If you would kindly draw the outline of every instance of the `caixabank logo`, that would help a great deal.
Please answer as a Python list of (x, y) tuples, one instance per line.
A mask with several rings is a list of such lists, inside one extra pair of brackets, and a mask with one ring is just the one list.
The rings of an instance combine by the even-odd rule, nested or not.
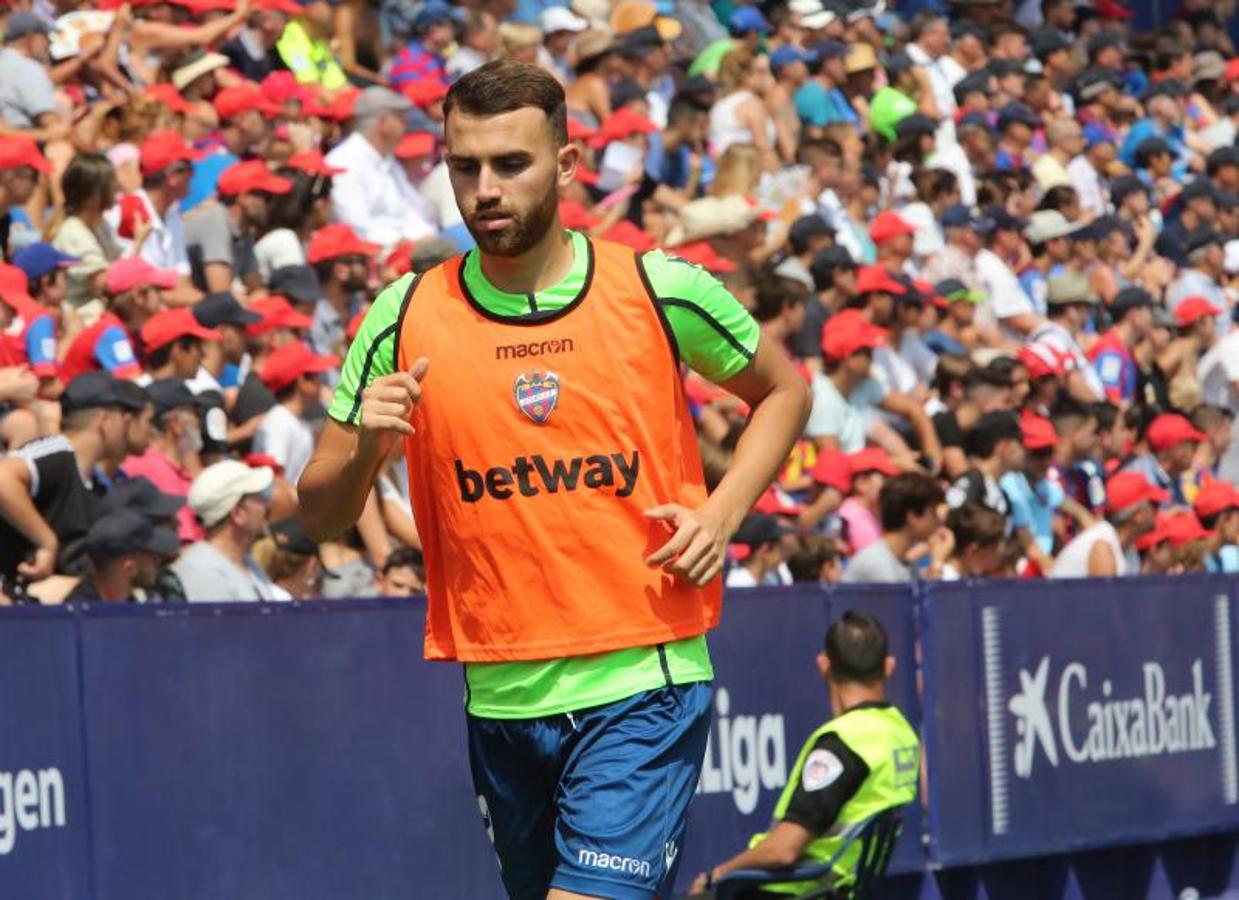
[(1123, 765), (1130, 761), (1193, 754), (1213, 756), (1208, 765), (1220, 765), (1222, 798), (1227, 805), (1239, 802), (1239, 773), (1236, 766), (1233, 679), (1228, 600), (1221, 596), (1212, 608), (1212, 640), (1172, 659), (1140, 659), (1138, 654), (1102, 661), (1056, 656), (1051, 649), (1030, 666), (1007, 666), (1003, 657), (1003, 627), (1001, 607), (984, 607), (981, 615), (987, 715), (992, 830), (1004, 835), (1008, 826), (1010, 777), (1028, 782), (1049, 771), (1078, 766)]

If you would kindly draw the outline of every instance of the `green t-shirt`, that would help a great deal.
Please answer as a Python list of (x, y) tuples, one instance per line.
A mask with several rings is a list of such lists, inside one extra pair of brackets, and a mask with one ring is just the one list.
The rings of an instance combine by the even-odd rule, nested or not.
[[(668, 683), (682, 684), (713, 678), (704, 635), (653, 647), (640, 647), (546, 661), (466, 664), (467, 708), (471, 714), (491, 718), (531, 718), (568, 712), (615, 701)], [(682, 360), (706, 378), (719, 382), (735, 375), (750, 363), (758, 345), (759, 327), (739, 302), (706, 270), (655, 250), (642, 257), (646, 274), (674, 336)], [(407, 275), (386, 287), (376, 298), (350, 348), (328, 415), (340, 422), (355, 425), (359, 414), (361, 392), (371, 381), (393, 371), (401, 305), (413, 275)], [(535, 295), (506, 293), (491, 285), (483, 274), (478, 253), (472, 252), (465, 257), (464, 277), (475, 300), (495, 315), (516, 319), (566, 306), (577, 296), (585, 280), (588, 257), (585, 237), (573, 231), (574, 265), (562, 282)]]

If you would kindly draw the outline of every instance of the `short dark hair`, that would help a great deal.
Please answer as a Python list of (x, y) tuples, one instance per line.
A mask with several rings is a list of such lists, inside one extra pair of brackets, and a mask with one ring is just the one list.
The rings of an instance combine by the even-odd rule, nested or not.
[(908, 514), (920, 514), (944, 501), (944, 491), (935, 479), (922, 473), (908, 472), (887, 478), (879, 493), (879, 507), (881, 523), (884, 531), (893, 532), (902, 529), (906, 524)]
[(839, 681), (871, 684), (882, 680), (885, 676), (885, 660), (887, 656), (887, 636), (880, 622), (869, 614), (849, 608), (836, 622), (831, 624), (825, 636), (824, 647), (830, 666), (832, 679)]
[(754, 318), (760, 323), (768, 322), (776, 318), (787, 308), (808, 300), (809, 291), (801, 282), (788, 277), (772, 274), (765, 274), (759, 280), (755, 294)]
[(420, 551), (409, 547), (399, 547), (391, 552), (386, 559), (381, 569), (382, 574), (386, 576), (394, 569), (405, 567), (410, 568), (422, 575), (424, 568), (424, 557)]
[(1001, 543), (1005, 535), (1006, 520), (1001, 514), (978, 503), (967, 503), (949, 512), (946, 524), (953, 534), (957, 554), (971, 546), (996, 546)]
[(558, 81), (542, 68), (510, 58), (501, 58), (487, 63), (461, 77), (449, 90), (443, 106), (445, 123), (456, 108), (471, 116), (493, 116), (528, 107), (540, 108), (546, 115), (557, 147), (563, 147), (568, 143), (566, 100), (564, 90)]
[(834, 138), (823, 137), (802, 139), (796, 151), (797, 163), (803, 165), (810, 164), (815, 158), (830, 157), (842, 160), (844, 156), (842, 147)]
[(1233, 411), (1225, 407), (1209, 404), (1200, 404), (1191, 411), (1189, 419), (1194, 428), (1206, 432), (1220, 424), (1232, 422), (1236, 416)]

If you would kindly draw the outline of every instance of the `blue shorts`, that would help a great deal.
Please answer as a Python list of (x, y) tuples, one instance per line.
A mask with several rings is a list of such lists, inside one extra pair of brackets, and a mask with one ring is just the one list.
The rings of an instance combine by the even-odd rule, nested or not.
[(707, 681), (646, 691), (620, 701), (572, 713), (525, 720), (501, 720), (467, 716), (471, 770), (483, 819), (499, 858), (503, 883), (511, 900), (544, 900), (551, 887), (610, 900), (643, 900), (670, 895), (683, 841), (686, 813), (700, 775), (710, 719), (712, 687)]

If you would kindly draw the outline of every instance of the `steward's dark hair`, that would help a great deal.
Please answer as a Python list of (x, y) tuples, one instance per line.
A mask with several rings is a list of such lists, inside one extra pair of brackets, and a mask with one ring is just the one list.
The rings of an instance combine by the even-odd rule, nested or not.
[(855, 610), (848, 610), (829, 627), (825, 639), (825, 652), (830, 664), (830, 677), (836, 681), (870, 684), (881, 681), (885, 675), (885, 661), (887, 654), (887, 636), (880, 622), (869, 614)]
[(557, 148), (567, 144), (567, 118), (565, 92), (559, 82), (542, 68), (510, 58), (501, 58), (487, 63), (460, 78), (450, 89), (444, 102), (445, 123), (455, 109), (472, 116), (493, 116), (528, 107), (540, 108), (546, 115)]

